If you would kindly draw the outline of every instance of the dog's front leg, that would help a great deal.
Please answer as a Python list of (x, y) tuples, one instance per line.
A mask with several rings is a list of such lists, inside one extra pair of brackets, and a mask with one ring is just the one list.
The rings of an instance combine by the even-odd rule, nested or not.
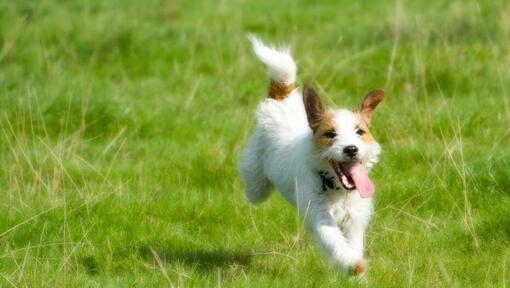
[[(369, 199), (364, 199), (360, 201), (360, 199), (355, 193), (348, 202), (348, 208), (346, 217), (347, 221), (343, 222), (341, 228), (344, 232), (348, 242), (357, 254), (363, 259), (364, 249), (364, 242), (365, 234), (372, 212), (372, 201)], [(362, 272), (366, 269), (366, 265), (363, 261), (355, 268), (361, 272)]]
[(347, 239), (353, 249), (357, 251), (361, 258), (363, 256), (364, 246), (364, 236), (366, 228), (366, 226), (361, 224), (363, 223), (355, 222), (354, 221), (345, 226), (345, 230)]
[(305, 220), (312, 231), (323, 248), (333, 260), (337, 264), (341, 266), (346, 271), (356, 274), (363, 272), (364, 271), (359, 271), (362, 265), (364, 269), (364, 263), (362, 257), (358, 249), (354, 249), (337, 225), (337, 224), (330, 212), (327, 204), (319, 200), (314, 202), (310, 201), (308, 207)]
[(347, 240), (353, 250), (359, 259), (363, 259), (354, 266), (350, 269), (354, 269), (353, 273), (358, 274), (363, 272), (366, 268), (366, 264), (363, 258), (364, 250), (364, 238), (367, 225), (359, 221), (354, 221), (350, 220), (344, 227), (344, 229), (346, 236)]

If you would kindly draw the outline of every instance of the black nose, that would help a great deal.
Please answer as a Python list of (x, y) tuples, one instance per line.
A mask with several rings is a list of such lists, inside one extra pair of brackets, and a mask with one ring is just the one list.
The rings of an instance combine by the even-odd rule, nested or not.
[(343, 153), (351, 157), (355, 156), (356, 155), (358, 151), (358, 147), (354, 145), (349, 145), (345, 147), (344, 146)]

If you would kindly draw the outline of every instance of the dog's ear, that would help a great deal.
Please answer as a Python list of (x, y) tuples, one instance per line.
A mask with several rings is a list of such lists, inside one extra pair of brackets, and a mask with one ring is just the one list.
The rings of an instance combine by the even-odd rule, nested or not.
[(364, 121), (369, 125), (371, 120), (371, 116), (373, 111), (379, 103), (383, 100), (384, 96), (384, 91), (381, 89), (377, 89), (372, 91), (371, 91), (366, 95), (361, 103), (358, 108), (357, 111), (361, 116)]
[(324, 107), (318, 94), (312, 86), (308, 85), (304, 85), (303, 92), (303, 98), (304, 106), (306, 111), (309, 127), (315, 132), (318, 127), (321, 118), (325, 112)]

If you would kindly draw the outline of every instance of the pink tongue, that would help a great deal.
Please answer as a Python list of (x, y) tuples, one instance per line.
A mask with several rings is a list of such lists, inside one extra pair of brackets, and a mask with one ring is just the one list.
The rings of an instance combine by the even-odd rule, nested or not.
[(360, 163), (357, 163), (350, 167), (350, 172), (352, 179), (354, 182), (357, 190), (362, 198), (366, 198), (371, 197), (374, 191), (374, 185), (368, 177), (364, 169)]

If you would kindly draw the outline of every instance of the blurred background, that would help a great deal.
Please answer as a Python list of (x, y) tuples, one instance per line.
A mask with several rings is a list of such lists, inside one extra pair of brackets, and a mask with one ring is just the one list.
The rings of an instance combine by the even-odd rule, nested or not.
[(293, 287), (365, 286), (342, 276), (319, 251), (292, 208), (276, 195), (260, 206), (247, 205), (235, 165), (254, 125), (256, 104), (264, 98), (268, 79), (265, 69), (253, 55), (245, 34), (251, 32), (274, 44), (289, 44), (298, 64), (298, 83), (313, 83), (329, 105), (353, 108), (368, 90), (384, 87), (387, 96), (374, 117), (372, 131), (383, 147), (382, 159), (371, 175), (376, 184), (375, 215), (367, 235), (368, 284), (380, 287), (506, 287), (510, 282), (510, 108), (508, 92), (510, 85), (510, 1), (245, 1), (168, 1), (0, 0), (0, 161), (0, 283), (6, 287), (164, 286)]

